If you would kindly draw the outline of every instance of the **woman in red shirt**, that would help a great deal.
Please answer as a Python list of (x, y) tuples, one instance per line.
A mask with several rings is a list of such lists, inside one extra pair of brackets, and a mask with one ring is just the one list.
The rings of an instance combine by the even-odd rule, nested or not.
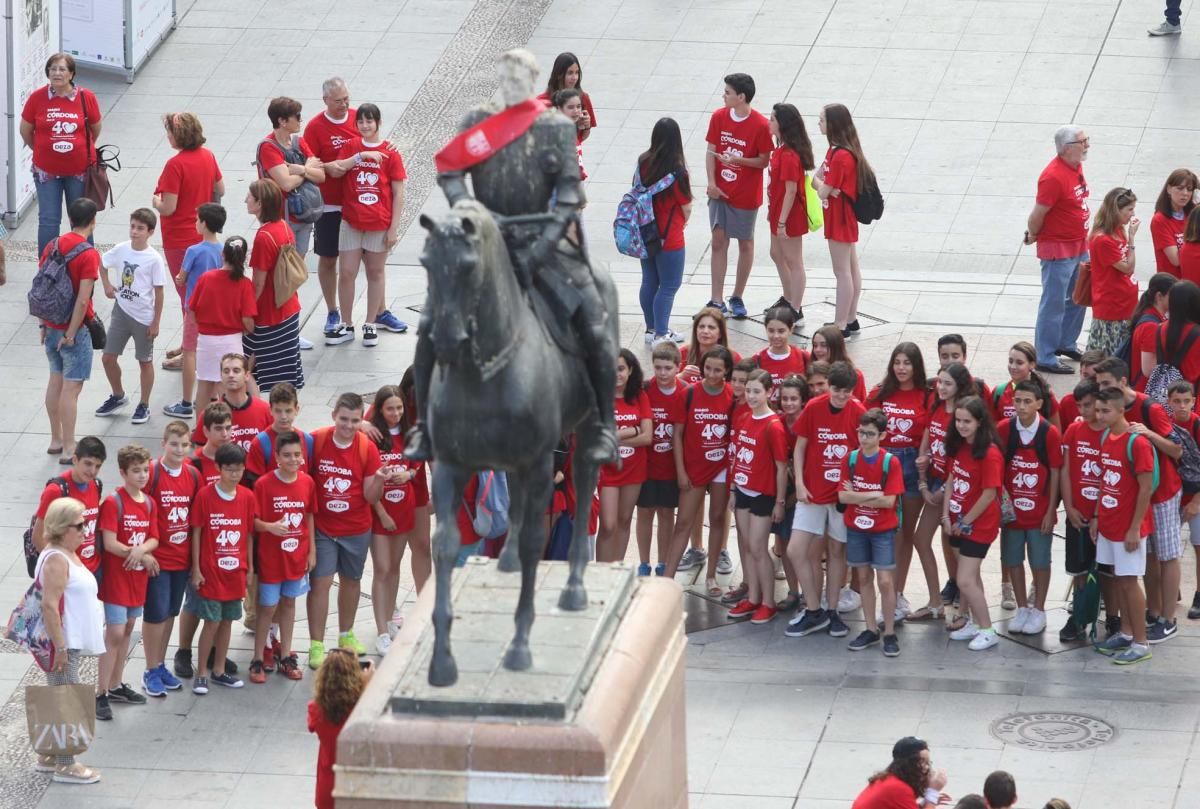
[(200, 276), (188, 302), (188, 307), (195, 315), (198, 330), (197, 343), (197, 403), (207, 403), (213, 398), (221, 378), (220, 366), (222, 357), (230, 353), (243, 353), (243, 337), (253, 332), (257, 310), (257, 304), (253, 285), (245, 275), (247, 245), (244, 237), (234, 236), (226, 240), (223, 250), (224, 267), (220, 270), (212, 270)]
[(1200, 179), (1189, 169), (1181, 168), (1173, 171), (1168, 177), (1155, 205), (1155, 212), (1151, 220), (1150, 226), (1155, 254), (1156, 271), (1170, 274), (1177, 278), (1181, 277), (1179, 250), (1183, 244), (1187, 217), (1195, 207), (1194, 194), (1200, 184)]
[[(681, 377), (687, 384), (694, 384), (700, 381), (703, 375), (700, 363), (705, 354), (714, 347), (719, 345), (729, 349), (727, 323), (725, 316), (718, 308), (705, 306), (693, 316), (693, 324), (689, 342), (681, 347)], [(741, 360), (741, 356), (730, 349), (733, 365)], [(731, 364), (727, 377), (733, 372)]]
[(768, 221), (771, 229), (770, 254), (779, 275), (783, 294), (772, 307), (791, 306), (797, 323), (803, 323), (802, 303), (806, 284), (802, 236), (809, 232), (807, 209), (805, 174), (815, 168), (812, 146), (801, 115), (793, 104), (776, 103), (770, 118), (770, 129), (778, 147), (771, 153), (768, 166)]
[(245, 202), (248, 212), (259, 220), (260, 226), (255, 236), (249, 264), (253, 271), (253, 281), (257, 302), (256, 328), (242, 339), (245, 353), (251, 357), (254, 379), (264, 394), (277, 382), (287, 381), (299, 390), (304, 386), (304, 375), (300, 357), (299, 334), (300, 303), (296, 293), (282, 303), (275, 301), (274, 278), (280, 250), (285, 245), (295, 246), (294, 233), (283, 218), (284, 197), (277, 183), (268, 178), (251, 182)]
[(1117, 347), (1129, 337), (1129, 322), (1137, 303), (1137, 283), (1133, 278), (1136, 266), (1136, 255), (1133, 241), (1140, 224), (1134, 215), (1137, 197), (1129, 188), (1115, 188), (1108, 192), (1095, 215), (1089, 242), (1089, 251), (1092, 267), (1092, 300), (1093, 318), (1086, 350), (1101, 350), (1107, 355), (1114, 354)]
[(587, 139), (592, 128), (597, 125), (595, 112), (590, 97), (581, 87), (582, 75), (579, 59), (572, 52), (562, 52), (556, 58), (550, 71), (546, 90), (537, 97), (549, 103), (557, 92), (564, 89), (575, 89), (581, 92), (583, 111), (576, 123), (579, 143)]
[(648, 457), (646, 447), (653, 441), (652, 415), (648, 399), (644, 391), (642, 370), (636, 356), (628, 349), (622, 349), (618, 355), (614, 406), (621, 463), (602, 466), (598, 483), (601, 509), (599, 532), (596, 543), (596, 562), (623, 561), (628, 543), (632, 518), (642, 483), (646, 480)]
[[(1143, 393), (1149, 375), (1154, 367), (1154, 340), (1158, 325), (1165, 323), (1170, 290), (1177, 281), (1176, 277), (1166, 272), (1157, 272), (1148, 281), (1147, 288), (1139, 300), (1129, 324), (1131, 339), (1130, 359), (1131, 371), (1130, 386)], [(1068, 420), (1064, 417), (1064, 426), (1068, 426), (1074, 418)]]
[(1182, 356), (1176, 366), (1184, 378), (1195, 386), (1200, 385), (1200, 287), (1187, 279), (1176, 283), (1171, 289), (1168, 298), (1168, 321), (1157, 327), (1152, 352), (1142, 354), (1143, 368), (1149, 362), (1152, 368), (1158, 364), (1157, 356), (1160, 351), (1166, 362), (1174, 362), (1177, 353), (1182, 352)]
[(660, 252), (641, 260), (642, 276), (639, 298), (644, 318), (646, 340), (652, 344), (664, 340), (683, 342), (684, 338), (668, 327), (675, 296), (682, 282), (685, 260), (684, 228), (692, 212), (692, 194), (679, 126), (674, 119), (666, 117), (658, 120), (652, 130), (649, 150), (639, 155), (636, 182), (647, 188), (668, 176), (674, 176), (674, 182), (653, 196), (655, 220), (662, 243)]
[(338, 735), (362, 694), (374, 671), (369, 661), (365, 669), (360, 667), (356, 653), (350, 649), (339, 647), (331, 650), (315, 676), (313, 699), (308, 703), (307, 724), (309, 732), (317, 734), (319, 742), (316, 776), (315, 809), (334, 809), (333, 793)]
[(858, 223), (851, 204), (858, 198), (859, 190), (871, 176), (871, 170), (863, 155), (857, 132), (849, 111), (843, 104), (831, 104), (822, 109), (819, 120), (820, 131), (825, 134), (829, 145), (824, 161), (814, 176), (813, 187), (826, 205), (824, 228), (837, 285), (835, 323), (846, 337), (860, 330), (857, 314), (857, 308), (862, 289), (862, 281), (856, 249), (858, 238)]
[(95, 158), (94, 142), (101, 132), (101, 112), (96, 96), (90, 91), (75, 85), (76, 62), (70, 54), (56, 52), (46, 61), (45, 70), (49, 83), (33, 91), (24, 105), (19, 128), (21, 139), (32, 152), (33, 177), (38, 201), (38, 256), (42, 255), (47, 244), (60, 234), (62, 210), (84, 194), (84, 174)]
[(834, 325), (828, 325), (816, 330), (813, 334), (811, 340), (811, 360), (824, 362), (830, 365), (836, 362), (847, 362), (855, 371), (857, 379), (853, 394), (860, 402), (866, 399), (865, 377), (862, 370), (858, 368), (848, 354), (843, 332)]

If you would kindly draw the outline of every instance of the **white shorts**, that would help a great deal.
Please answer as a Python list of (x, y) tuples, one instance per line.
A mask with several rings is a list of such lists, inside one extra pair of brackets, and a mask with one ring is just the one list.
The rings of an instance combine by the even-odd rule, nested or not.
[(826, 536), (843, 544), (847, 542), (846, 528), (843, 514), (839, 512), (834, 504), (819, 505), (810, 503), (799, 503), (795, 504), (795, 513), (792, 525), (792, 530), (805, 532), (818, 536)]
[(1100, 535), (1097, 540), (1096, 555), (1096, 563), (1113, 565), (1115, 576), (1145, 576), (1146, 566), (1148, 538), (1142, 538), (1136, 551), (1130, 552), (1125, 549), (1124, 543), (1111, 541)]
[(241, 332), (236, 334), (214, 335), (198, 334), (196, 350), (196, 369), (197, 379), (202, 381), (221, 382), (220, 361), (224, 355), (230, 353), (244, 353)]
[(374, 253), (384, 253), (388, 252), (386, 245), (386, 231), (361, 231), (349, 225), (343, 220), (340, 225), (338, 243), (339, 252), (354, 250), (361, 250)]

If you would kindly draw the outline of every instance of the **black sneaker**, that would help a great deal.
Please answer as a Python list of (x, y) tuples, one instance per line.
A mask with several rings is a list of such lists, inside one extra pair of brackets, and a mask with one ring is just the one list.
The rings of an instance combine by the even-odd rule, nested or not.
[(110, 702), (139, 705), (145, 705), (148, 699), (142, 694), (134, 690), (127, 683), (121, 683), (117, 689), (109, 689), (107, 697)]
[(852, 333), (856, 333), (860, 331), (861, 327), (857, 318), (847, 324), (846, 330)]
[(326, 346), (334, 346), (353, 341), (355, 338), (354, 326), (339, 323), (337, 327), (331, 331), (324, 332), (324, 341)]
[(1120, 633), (1121, 629), (1121, 620), (1119, 615), (1110, 615), (1105, 619), (1106, 636), (1108, 637)]
[(847, 648), (852, 651), (861, 651), (880, 643), (880, 635), (876, 632), (869, 630), (864, 630), (853, 640), (848, 644)]
[(211, 676), (211, 682), (219, 684), (226, 687), (238, 689), (242, 688), (244, 684), (242, 680), (226, 673), (219, 673)]
[(783, 295), (778, 300), (766, 308), (763, 313), (765, 315), (773, 309), (784, 307), (791, 308), (790, 303)]
[(953, 578), (949, 578), (940, 593), (943, 603), (948, 604), (952, 603), (958, 598), (959, 592), (957, 584)]
[(798, 308), (794, 308), (793, 311), (795, 321), (795, 325), (799, 326), (804, 323), (804, 316), (803, 312), (802, 307)]
[(1154, 626), (1147, 629), (1147, 639), (1148, 643), (1153, 644), (1161, 643), (1169, 639), (1177, 633), (1177, 621), (1168, 622), (1161, 618)]
[(1074, 619), (1069, 619), (1064, 626), (1063, 626), (1058, 635), (1060, 642), (1068, 643), (1080, 640), (1083, 636), (1083, 629), (1075, 623)]
[(179, 648), (175, 654), (173, 660), (173, 669), (176, 676), (183, 679), (191, 679), (195, 675), (192, 660), (192, 653), (191, 649), (187, 649)]
[(884, 636), (883, 641), (883, 654), (888, 657), (896, 657), (900, 655), (900, 648), (897, 636), (894, 634)]
[(805, 610), (790, 620), (784, 634), (790, 637), (802, 637), (824, 629), (830, 625), (830, 619), (828, 613), (823, 610)]
[(1194, 620), (1196, 619), (1200, 619), (1200, 590), (1194, 594), (1192, 605), (1187, 614), (1187, 618)]
[[(236, 675), (238, 672), (238, 666), (227, 656), (225, 661), (224, 670), (225, 674), (230, 675)], [(207, 667), (211, 675), (211, 672), (215, 662), (215, 649), (210, 652), (207, 663)]]
[(1148, 630), (1153, 627), (1160, 621), (1160, 617), (1152, 614), (1150, 610), (1146, 610), (1145, 617), (1145, 625)]
[(364, 347), (374, 347), (378, 345), (378, 337), (374, 324), (364, 323), (362, 327), (362, 338), (361, 342)]
[(829, 617), (828, 634), (832, 637), (838, 638), (844, 637), (848, 634), (849, 630), (847, 626), (835, 610), (828, 610)]
[(109, 703), (109, 697), (105, 694), (98, 694), (96, 697), (96, 717), (98, 720), (109, 721), (113, 719), (113, 713)]

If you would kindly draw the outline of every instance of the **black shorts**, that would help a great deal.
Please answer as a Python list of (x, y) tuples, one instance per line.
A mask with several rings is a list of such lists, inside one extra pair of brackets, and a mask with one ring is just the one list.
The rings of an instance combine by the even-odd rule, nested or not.
[(771, 517), (775, 504), (775, 496), (764, 494), (753, 496), (746, 494), (739, 488), (735, 488), (735, 510), (748, 509), (751, 515), (759, 517)]
[(336, 258), (339, 254), (339, 234), (342, 218), (341, 211), (325, 211), (314, 225), (313, 233), (314, 243), (314, 251), (319, 257)]
[(679, 492), (678, 483), (674, 480), (661, 480), (647, 479), (641, 486), (636, 506), (640, 508), (677, 508), (679, 503)]
[(1065, 568), (1067, 573), (1072, 576), (1086, 574), (1095, 562), (1096, 556), (1096, 545), (1091, 539), (1088, 527), (1077, 529), (1067, 520), (1065, 528)]
[(990, 547), (990, 543), (982, 543), (955, 535), (951, 535), (949, 542), (950, 546), (958, 551), (960, 555), (968, 558), (985, 559)]

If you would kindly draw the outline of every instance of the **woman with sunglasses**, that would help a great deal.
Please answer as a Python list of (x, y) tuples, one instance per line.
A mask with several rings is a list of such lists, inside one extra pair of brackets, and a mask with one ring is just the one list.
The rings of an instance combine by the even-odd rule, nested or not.
[(1115, 188), (1107, 193), (1095, 216), (1089, 242), (1089, 251), (1092, 262), (1092, 301), (1093, 317), (1087, 345), (1088, 350), (1099, 350), (1110, 356), (1129, 336), (1129, 321), (1138, 302), (1138, 286), (1133, 277), (1136, 266), (1136, 255), (1133, 240), (1141, 223), (1134, 216), (1137, 197), (1131, 189)]

